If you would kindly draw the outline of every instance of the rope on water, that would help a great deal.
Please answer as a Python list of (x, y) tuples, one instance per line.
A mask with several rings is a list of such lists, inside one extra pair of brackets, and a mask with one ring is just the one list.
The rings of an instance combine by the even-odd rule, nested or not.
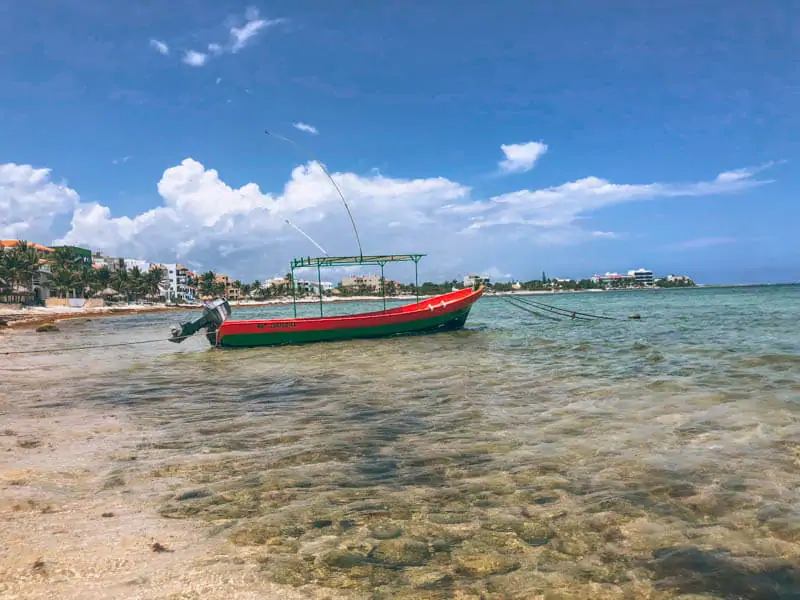
[(536, 311), (518, 302), (514, 299), (508, 298), (504, 296), (497, 296), (509, 304), (523, 311), (531, 314), (541, 318), (544, 318), (556, 321), (560, 321), (563, 320), (557, 317)]
[(188, 338), (192, 336), (179, 336), (175, 338), (164, 338), (148, 340), (143, 340), (124, 342), (109, 344), (101, 344), (78, 346), (73, 346), (58, 348), (46, 348), (29, 350), (11, 351), (0, 352), (1, 356), (29, 354), (52, 353), (58, 353), (78, 350), (97, 349), (102, 349), (116, 347), (156, 343)]
[[(522, 309), (521, 304), (539, 309), (561, 317), (569, 318), (573, 320), (612, 320), (619, 321), (626, 320), (617, 317), (613, 317), (588, 313), (552, 306), (527, 298), (517, 296), (513, 297), (499, 294), (495, 292), (491, 294), (507, 301), (518, 308)], [(533, 314), (539, 314), (537, 313), (529, 310)], [(556, 318), (550, 317), (556, 320), (562, 320)], [(630, 318), (640, 318), (637, 316)], [(513, 304), (515, 302), (520, 304)]]

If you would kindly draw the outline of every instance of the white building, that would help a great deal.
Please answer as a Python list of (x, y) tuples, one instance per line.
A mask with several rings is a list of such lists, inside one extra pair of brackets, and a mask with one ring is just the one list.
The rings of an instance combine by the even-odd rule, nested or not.
[(282, 286), (288, 287), (290, 283), (288, 279), (282, 278), (274, 278), (270, 279), (266, 279), (262, 284), (262, 288), (268, 289), (271, 288), (276, 288)]
[(177, 300), (192, 301), (194, 299), (188, 284), (188, 269), (181, 265), (173, 263), (156, 265), (163, 270), (163, 277), (162, 282), (159, 287), (161, 294), (164, 295), (168, 302)]
[(149, 271), (151, 267), (151, 263), (143, 260), (136, 259), (122, 258), (123, 265), (125, 270), (129, 271), (137, 267), (140, 271), (145, 272)]
[(124, 263), (124, 259), (120, 258), (104, 256), (101, 252), (92, 253), (92, 264), (98, 268), (102, 268), (104, 267), (112, 273), (126, 268)]
[(652, 271), (641, 268), (640, 269), (628, 271), (628, 276), (633, 278), (636, 283), (640, 285), (651, 286), (654, 284), (654, 277)]
[(481, 284), (488, 285), (490, 282), (490, 276), (483, 276), (475, 274), (470, 274), (465, 276), (463, 280), (463, 284), (465, 288), (469, 288), (473, 287), (477, 284)]

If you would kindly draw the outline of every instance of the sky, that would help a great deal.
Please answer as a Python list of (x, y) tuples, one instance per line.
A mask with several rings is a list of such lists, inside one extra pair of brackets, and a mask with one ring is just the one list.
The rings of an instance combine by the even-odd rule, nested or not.
[[(419, 271), (424, 280), (452, 279), (475, 272), (501, 278), (575, 277), (640, 268), (690, 275), (702, 283), (800, 282), (800, 202), (800, 5), (782, 0), (673, 0), (420, 1), (279, 0), (259, 3), (201, 0), (125, 3), (91, 0), (33, 1), (0, 4), (0, 237), (85, 247), (115, 256), (184, 264), (195, 270), (217, 270), (246, 281), (283, 274), (293, 257), (320, 254), (291, 224), (308, 234), (331, 255), (358, 255), (359, 249), (345, 209), (325, 170), (340, 187), (356, 221), (364, 254), (427, 253)], [(386, 275), (410, 280), (399, 266)]]

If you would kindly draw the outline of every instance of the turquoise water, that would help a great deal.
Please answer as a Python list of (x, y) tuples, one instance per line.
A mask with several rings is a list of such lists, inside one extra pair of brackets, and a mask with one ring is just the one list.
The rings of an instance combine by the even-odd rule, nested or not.
[[(216, 351), (198, 336), (180, 345), (160, 344), (8, 358), (0, 366), (7, 392), (51, 410), (77, 405), (126, 412), (143, 432), (135, 464), (117, 464), (127, 479), (171, 479), (176, 494), (148, 500), (152, 511), (207, 527), (266, 578), (284, 584), (343, 591), (367, 598), (669, 598), (704, 593), (709, 598), (799, 598), (800, 584), (800, 286), (568, 294), (530, 297), (553, 305), (622, 318), (639, 312), (641, 321), (545, 321), (489, 296), (478, 301), (463, 331), (424, 336), (263, 349)], [(159, 338), (184, 314), (64, 321), (61, 334), (4, 333), (0, 343), (14, 349)], [(235, 310), (234, 319), (290, 315), (291, 307)], [(325, 305), (326, 314), (377, 309), (376, 303)], [(25, 374), (36, 367), (42, 384), (33, 390)], [(312, 316), (318, 306), (300, 308)]]

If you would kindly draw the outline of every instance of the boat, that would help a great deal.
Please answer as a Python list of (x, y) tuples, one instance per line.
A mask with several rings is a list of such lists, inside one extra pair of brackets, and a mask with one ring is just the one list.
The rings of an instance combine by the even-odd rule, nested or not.
[[(205, 327), (206, 337), (212, 346), (223, 348), (288, 345), (450, 331), (463, 328), (473, 305), (483, 294), (484, 288), (481, 284), (420, 300), (417, 269), (421, 254), (345, 257), (295, 258), (290, 265), (291, 270), (294, 316), (290, 318), (241, 320), (228, 320), (232, 309), (226, 299), (217, 299), (205, 305), (203, 315), (194, 321), (173, 327), (171, 340), (178, 343)], [(380, 265), (383, 310), (339, 316), (324, 316), (320, 270), (324, 267), (340, 267), (353, 265)], [(415, 266), (415, 279), (416, 301), (396, 308), (387, 308), (383, 273), (385, 265), (390, 262), (413, 262)], [(298, 318), (294, 271), (299, 268), (316, 268), (318, 275), (319, 304), (320, 316)]]

